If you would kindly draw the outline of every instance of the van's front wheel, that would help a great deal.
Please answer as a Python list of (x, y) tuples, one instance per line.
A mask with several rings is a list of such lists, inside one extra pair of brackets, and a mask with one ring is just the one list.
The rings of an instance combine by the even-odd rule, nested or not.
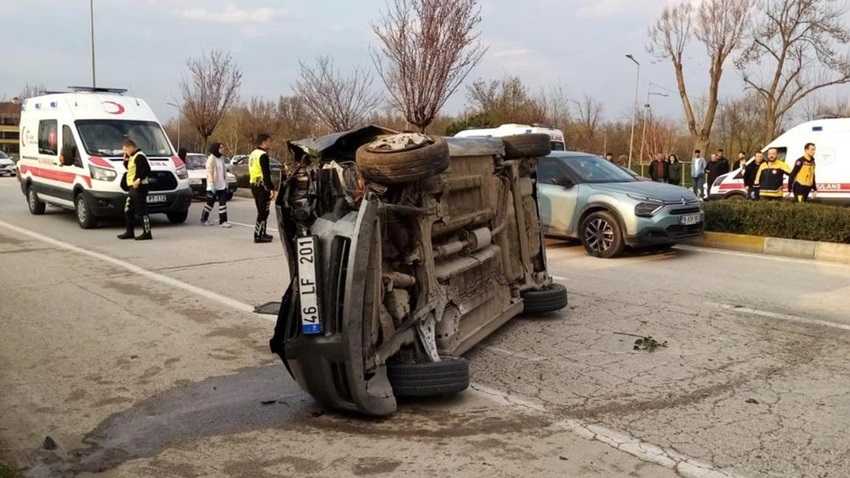
[(84, 193), (79, 193), (75, 200), (75, 212), (79, 226), (83, 229), (91, 229), (97, 227), (97, 217), (92, 212), (87, 199)]
[(172, 212), (166, 214), (168, 219), (171, 224), (180, 224), (185, 223), (188, 217), (188, 211), (183, 211), (181, 212)]
[(40, 200), (32, 185), (27, 187), (27, 196), (29, 211), (34, 215), (41, 215), (45, 213), (46, 208), (46, 204)]

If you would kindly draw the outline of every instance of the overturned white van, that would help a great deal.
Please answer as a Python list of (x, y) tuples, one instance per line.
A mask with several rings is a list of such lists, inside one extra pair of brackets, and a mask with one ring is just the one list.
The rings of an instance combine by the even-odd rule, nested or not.
[[(816, 176), (818, 193), (816, 198), (819, 202), (850, 205), (850, 118), (828, 118), (803, 123), (792, 128), (775, 139), (762, 149), (766, 157), (768, 149), (776, 147), (778, 158), (793, 167), (793, 163), (803, 155), (805, 143), (814, 143), (818, 149), (815, 155), (817, 171)], [(709, 199), (745, 199), (747, 194), (743, 178), (744, 171), (740, 168), (717, 178), (710, 188)]]
[(185, 222), (191, 202), (191, 194), (185, 165), (175, 154), (173, 147), (159, 122), (147, 104), (140, 99), (123, 95), (125, 90), (105, 88), (72, 87), (70, 92), (52, 93), (27, 99), (21, 105), (19, 180), (32, 214), (43, 215), (47, 204), (75, 211), (78, 224), (85, 229), (96, 227), (99, 217), (122, 216), (127, 192), (122, 147), (124, 140), (132, 139), (148, 157), (151, 168), (148, 208), (151, 214), (164, 213), (173, 224)]

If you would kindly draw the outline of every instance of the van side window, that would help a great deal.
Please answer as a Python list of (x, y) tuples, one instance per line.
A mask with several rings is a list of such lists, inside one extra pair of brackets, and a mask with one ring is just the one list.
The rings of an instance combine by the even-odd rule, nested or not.
[(39, 153), (56, 156), (58, 153), (57, 149), (58, 145), (58, 126), (56, 120), (42, 120), (39, 122), (38, 145)]
[(79, 151), (71, 129), (68, 125), (63, 125), (62, 132), (62, 144), (61, 155), (64, 161), (63, 165), (69, 166), (73, 165), (77, 167), (82, 167), (82, 163)]

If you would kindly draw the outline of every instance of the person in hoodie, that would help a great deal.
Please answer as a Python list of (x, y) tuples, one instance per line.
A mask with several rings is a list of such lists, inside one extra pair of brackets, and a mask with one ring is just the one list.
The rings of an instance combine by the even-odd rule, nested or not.
[(707, 192), (709, 195), (712, 186), (717, 178), (729, 172), (729, 162), (718, 154), (712, 154), (706, 168), (706, 186)]
[(227, 172), (221, 143), (213, 143), (209, 149), (209, 154), (206, 164), (206, 173), (207, 177), (206, 182), (207, 188), (206, 199), (207, 201), (201, 216), (201, 221), (204, 226), (213, 226), (216, 224), (208, 219), (216, 201), (218, 200), (219, 226), (225, 228), (230, 228), (233, 226), (228, 222), (227, 203), (229, 194), (227, 180)]

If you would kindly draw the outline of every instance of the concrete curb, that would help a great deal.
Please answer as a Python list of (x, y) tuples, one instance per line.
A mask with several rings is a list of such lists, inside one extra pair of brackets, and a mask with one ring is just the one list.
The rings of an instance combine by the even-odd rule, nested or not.
[(696, 246), (723, 249), (803, 259), (850, 264), (850, 244), (845, 244), (809, 241), (713, 232), (706, 232), (700, 237), (687, 240), (682, 243)]

